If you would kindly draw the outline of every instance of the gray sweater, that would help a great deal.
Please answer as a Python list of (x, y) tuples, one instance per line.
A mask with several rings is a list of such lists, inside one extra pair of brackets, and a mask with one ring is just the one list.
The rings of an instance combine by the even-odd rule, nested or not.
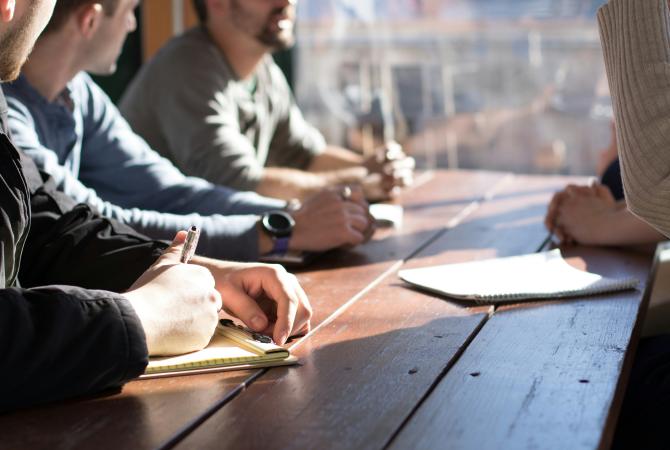
[(598, 13), (601, 37), (617, 127), (617, 136), (626, 200), (630, 210), (666, 235), (670, 237), (670, 17), (667, 0), (610, 0)]
[(256, 190), (265, 166), (290, 167), (300, 169), (306, 169), (313, 157), (324, 149), (326, 145), (322, 135), (304, 119), (294, 100), (286, 79), (269, 55), (259, 64), (253, 80), (239, 80), (225, 56), (210, 38), (205, 28), (196, 27), (173, 39), (145, 64), (126, 92), (120, 104), (121, 111), (134, 130), (146, 139), (150, 145), (186, 174), (203, 178), (211, 182), (240, 190)]

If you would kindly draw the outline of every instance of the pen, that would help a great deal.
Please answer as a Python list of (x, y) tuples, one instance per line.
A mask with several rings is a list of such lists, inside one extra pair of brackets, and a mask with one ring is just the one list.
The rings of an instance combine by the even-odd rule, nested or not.
[(196, 226), (192, 226), (189, 230), (185, 241), (180, 259), (181, 263), (188, 263), (191, 259), (195, 253), (197, 245), (199, 239), (200, 231)]

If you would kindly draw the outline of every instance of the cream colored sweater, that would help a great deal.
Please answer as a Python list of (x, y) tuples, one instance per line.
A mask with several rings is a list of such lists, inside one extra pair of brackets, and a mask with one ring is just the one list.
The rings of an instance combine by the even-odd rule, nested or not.
[(608, 79), (613, 100), (620, 159), (628, 209), (661, 231), (665, 236), (670, 236), (670, 13), (666, 0), (611, 0), (598, 12), (598, 17)]

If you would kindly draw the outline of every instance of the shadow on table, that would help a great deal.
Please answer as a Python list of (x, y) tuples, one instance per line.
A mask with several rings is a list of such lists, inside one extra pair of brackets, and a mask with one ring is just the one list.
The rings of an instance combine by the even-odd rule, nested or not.
[[(291, 270), (297, 272), (337, 269), (344, 267), (357, 267), (381, 262), (407, 260), (418, 256), (423, 257), (436, 256), (446, 251), (493, 249), (501, 247), (501, 240), (510, 239), (503, 246), (512, 246), (520, 248), (517, 253), (532, 252), (536, 251), (548, 234), (542, 222), (544, 218), (544, 206), (531, 205), (526, 207), (465, 220), (453, 229), (439, 227), (403, 234), (401, 230), (380, 239), (375, 239), (359, 247), (352, 249), (339, 249), (322, 254), (306, 267)], [(518, 236), (522, 236), (524, 240), (520, 241)]]
[[(412, 211), (429, 209), (434, 208), (441, 208), (458, 205), (466, 205), (478, 201), (480, 202), (485, 200), (483, 196), (446, 200), (441, 201), (419, 202), (415, 203), (410, 201), (403, 207), (405, 211)], [(537, 195), (550, 194), (557, 192), (558, 188), (549, 187), (549, 188), (538, 189), (497, 194), (495, 196), (495, 200), (508, 200), (514, 198)]]
[(219, 402), (237, 386), (245, 382), (253, 372), (248, 370), (204, 375), (194, 375), (132, 382), (121, 389), (107, 391), (96, 395), (27, 409), (0, 416), (0, 429), (3, 435), (0, 447), (16, 449), (21, 448), (80, 448), (113, 449), (132, 444), (133, 448), (156, 448), (163, 444), (195, 418), (203, 414)]
[[(300, 367), (272, 369), (245, 392), (221, 409), (199, 434), (199, 438), (219, 436), (221, 448), (234, 448), (243, 442), (250, 448), (265, 448), (270, 440), (275, 448), (319, 448), (324, 442), (337, 443), (336, 448), (383, 448), (387, 441), (447, 370), (485, 318), (485, 314), (463, 314), (453, 310), (455, 315), (448, 316), (450, 308), (440, 303), (418, 302), (414, 313), (402, 307), (396, 311), (398, 303), (390, 300), (377, 317), (366, 316), (360, 323), (349, 320), (347, 326), (333, 327), (336, 331), (314, 336), (295, 351), (303, 363)], [(255, 433), (248, 434), (250, 423), (264, 423)], [(208, 445), (206, 441), (186, 441), (187, 446)], [(441, 312), (444, 317), (430, 319)], [(277, 420), (277, 411), (281, 411), (281, 418)]]

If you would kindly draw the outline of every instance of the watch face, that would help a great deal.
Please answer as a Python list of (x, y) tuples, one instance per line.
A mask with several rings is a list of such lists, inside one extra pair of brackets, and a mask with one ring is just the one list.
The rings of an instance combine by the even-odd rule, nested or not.
[(277, 237), (281, 237), (290, 236), (296, 221), (287, 213), (282, 211), (272, 211), (264, 215), (262, 221), (264, 227), (268, 232)]

